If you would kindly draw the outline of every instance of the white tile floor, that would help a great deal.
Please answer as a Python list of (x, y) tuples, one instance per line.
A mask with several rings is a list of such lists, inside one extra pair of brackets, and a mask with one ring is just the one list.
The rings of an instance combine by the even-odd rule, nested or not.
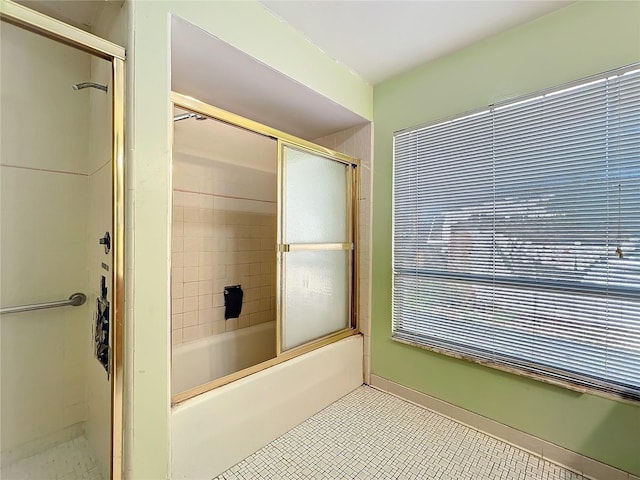
[(325, 409), (222, 474), (214, 480), (299, 479), (314, 479), (457, 480), (583, 480), (583, 477), (501, 441), (439, 415), (369, 387), (361, 387)]
[(0, 470), (0, 479), (5, 480), (103, 480), (85, 437), (79, 437), (56, 446), (36, 455), (21, 460)]

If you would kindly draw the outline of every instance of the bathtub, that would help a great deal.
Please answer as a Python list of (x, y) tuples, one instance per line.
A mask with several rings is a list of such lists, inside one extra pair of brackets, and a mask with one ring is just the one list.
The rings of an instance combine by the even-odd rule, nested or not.
[(332, 403), (363, 384), (363, 336), (354, 335), (207, 392), (174, 406), (171, 412), (171, 480), (211, 479), (215, 477)]
[(172, 393), (176, 394), (275, 357), (276, 353), (276, 325), (274, 321), (208, 337), (181, 345), (174, 346), (172, 354)]

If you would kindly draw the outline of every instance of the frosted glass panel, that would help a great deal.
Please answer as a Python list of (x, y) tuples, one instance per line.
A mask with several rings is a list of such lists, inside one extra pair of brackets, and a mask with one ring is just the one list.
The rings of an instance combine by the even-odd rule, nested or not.
[(283, 351), (342, 329), (349, 327), (349, 284), (348, 265), (350, 252), (345, 250), (329, 251), (321, 251), (312, 250), (286, 253), (284, 268), (286, 279), (284, 287), (286, 319), (283, 335)]
[(311, 153), (298, 150), (284, 146), (285, 170), (285, 183), (284, 187), (285, 203), (285, 221), (284, 243), (345, 243), (350, 241), (348, 237), (348, 178), (349, 166)]

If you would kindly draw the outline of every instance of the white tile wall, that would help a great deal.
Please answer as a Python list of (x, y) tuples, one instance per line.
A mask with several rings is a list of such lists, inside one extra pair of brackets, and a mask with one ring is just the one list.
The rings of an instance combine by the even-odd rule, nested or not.
[[(234, 207), (232, 199), (221, 199), (212, 194), (174, 191), (173, 210), (171, 293), (172, 299), (172, 344), (177, 344), (270, 321), (275, 320), (276, 268), (276, 253), (275, 249), (276, 229), (275, 204), (266, 204), (259, 202), (258, 212), (251, 212), (217, 208), (219, 202), (224, 207)], [(242, 313), (238, 319), (224, 319), (224, 286), (241, 285), (244, 293)], [(249, 200), (241, 200), (245, 205)]]

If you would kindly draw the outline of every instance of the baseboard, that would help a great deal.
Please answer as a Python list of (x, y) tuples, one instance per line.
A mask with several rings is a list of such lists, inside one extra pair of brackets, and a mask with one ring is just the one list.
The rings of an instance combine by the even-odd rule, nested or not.
[(371, 373), (371, 386), (444, 416), (462, 424), (520, 448), (574, 472), (595, 480), (640, 480), (640, 478), (634, 475), (562, 447), (511, 427), (407, 387)]

